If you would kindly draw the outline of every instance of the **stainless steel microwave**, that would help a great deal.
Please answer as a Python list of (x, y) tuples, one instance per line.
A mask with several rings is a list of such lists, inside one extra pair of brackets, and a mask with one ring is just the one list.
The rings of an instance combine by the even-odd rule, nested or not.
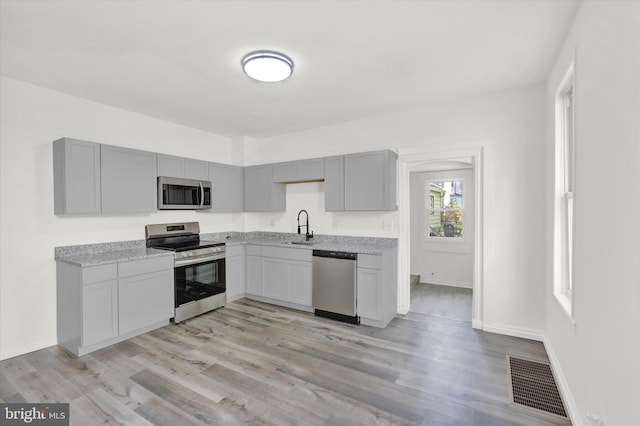
[(211, 208), (211, 182), (190, 179), (167, 177), (162, 176), (158, 178), (158, 210), (192, 210), (207, 209)]

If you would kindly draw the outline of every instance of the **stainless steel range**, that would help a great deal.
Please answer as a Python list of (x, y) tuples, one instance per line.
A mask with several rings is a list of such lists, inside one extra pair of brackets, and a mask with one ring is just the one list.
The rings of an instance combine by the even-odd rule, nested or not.
[(146, 225), (145, 230), (147, 247), (173, 251), (175, 258), (175, 313), (174, 322), (178, 323), (184, 320), (226, 305), (225, 252), (225, 244), (200, 240), (200, 229), (198, 221), (185, 223), (159, 224)]

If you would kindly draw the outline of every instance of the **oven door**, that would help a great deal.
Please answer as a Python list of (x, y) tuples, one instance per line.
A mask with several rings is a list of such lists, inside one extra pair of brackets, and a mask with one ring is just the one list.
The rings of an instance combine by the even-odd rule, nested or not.
[(175, 308), (187, 304), (216, 295), (224, 294), (226, 290), (225, 267), (225, 257), (209, 257), (208, 260), (195, 259), (176, 261), (175, 274)]

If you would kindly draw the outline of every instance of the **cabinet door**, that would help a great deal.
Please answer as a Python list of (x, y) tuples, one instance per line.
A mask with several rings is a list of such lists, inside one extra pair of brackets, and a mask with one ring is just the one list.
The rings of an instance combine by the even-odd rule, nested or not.
[(325, 200), (325, 211), (344, 211), (345, 207), (344, 190), (344, 156), (336, 156), (332, 157), (324, 158)]
[(295, 173), (295, 166), (294, 162), (287, 162), (285, 163), (279, 163), (273, 165), (273, 182), (283, 183), (288, 182), (294, 182), (296, 178)]
[(390, 151), (377, 151), (371, 152), (345, 155), (344, 159), (345, 211), (375, 211), (396, 210), (395, 190), (396, 180), (396, 154)]
[(273, 182), (282, 183), (300, 182), (321, 180), (324, 179), (324, 158), (317, 158), (315, 159), (301, 160), (275, 164), (273, 166)]
[(262, 258), (262, 280), (263, 296), (274, 299), (283, 300), (286, 298), (286, 292), (285, 261), (281, 259), (266, 258)]
[(286, 211), (286, 189), (284, 184), (273, 183), (272, 179), (272, 165), (264, 165), (260, 166), (252, 166), (244, 168), (245, 178), (245, 211), (252, 212), (259, 212), (282, 211)]
[(101, 209), (100, 144), (67, 138), (63, 138), (53, 142), (54, 180), (54, 214), (100, 213)]
[(259, 256), (249, 256), (249, 254), (246, 258), (246, 290), (248, 294), (257, 295), (263, 295), (262, 286), (261, 259)]
[(82, 342), (81, 346), (89, 346), (114, 337), (118, 336), (118, 283), (116, 279), (84, 285), (82, 288)]
[(209, 163), (209, 179), (212, 184), (212, 205), (211, 212), (242, 212), (244, 209), (244, 172), (243, 167), (227, 165), (215, 163)]
[(122, 335), (162, 321), (168, 320), (174, 316), (174, 277), (173, 270), (166, 270), (157, 272), (127, 277), (119, 279), (118, 288), (119, 322), (119, 333)]
[(209, 173), (208, 162), (200, 160), (186, 158), (184, 159), (185, 167), (185, 173), (184, 177), (188, 179), (203, 180), (209, 180)]
[(241, 255), (226, 257), (226, 286), (227, 300), (233, 299), (245, 293), (245, 260), (244, 253)]
[(185, 165), (184, 158), (173, 156), (161, 154), (157, 154), (157, 176), (163, 176), (181, 178), (185, 178)]
[(134, 213), (155, 212), (157, 208), (156, 198), (157, 194), (156, 154), (148, 152), (106, 145), (101, 145), (102, 213)]
[(301, 160), (295, 162), (295, 175), (296, 181), (310, 181), (321, 180), (325, 178), (324, 169), (324, 158), (317, 158), (315, 159)]
[(382, 320), (383, 316), (382, 307), (382, 271), (373, 269), (361, 268), (357, 268), (357, 306), (358, 316), (376, 320)]
[(312, 262), (307, 262), (293, 261), (289, 260), (286, 264), (286, 277), (287, 289), (286, 300), (298, 304), (306, 306), (312, 306)]

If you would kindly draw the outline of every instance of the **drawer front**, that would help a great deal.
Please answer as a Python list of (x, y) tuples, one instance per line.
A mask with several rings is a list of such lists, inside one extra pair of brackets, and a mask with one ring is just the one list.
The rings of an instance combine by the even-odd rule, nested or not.
[(227, 245), (226, 248), (226, 257), (240, 256), (244, 254), (244, 245)]
[(118, 268), (118, 277), (125, 277), (166, 270), (174, 268), (174, 260), (173, 256), (163, 256), (161, 257), (157, 257), (146, 259), (132, 261), (119, 263)]
[(82, 268), (82, 280), (83, 284), (87, 284), (111, 280), (117, 279), (118, 271), (118, 267), (116, 263), (112, 263), (114, 264), (109, 264), (97, 266)]
[(247, 255), (260, 256), (261, 254), (261, 249), (262, 247), (258, 245), (247, 245), (246, 252)]
[(357, 263), (358, 268), (380, 269), (384, 268), (383, 267), (383, 260), (381, 255), (376, 255), (358, 254)]
[(312, 250), (308, 249), (299, 248), (278, 247), (264, 246), (262, 248), (262, 256), (267, 257), (291, 260), (307, 261), (312, 262)]

